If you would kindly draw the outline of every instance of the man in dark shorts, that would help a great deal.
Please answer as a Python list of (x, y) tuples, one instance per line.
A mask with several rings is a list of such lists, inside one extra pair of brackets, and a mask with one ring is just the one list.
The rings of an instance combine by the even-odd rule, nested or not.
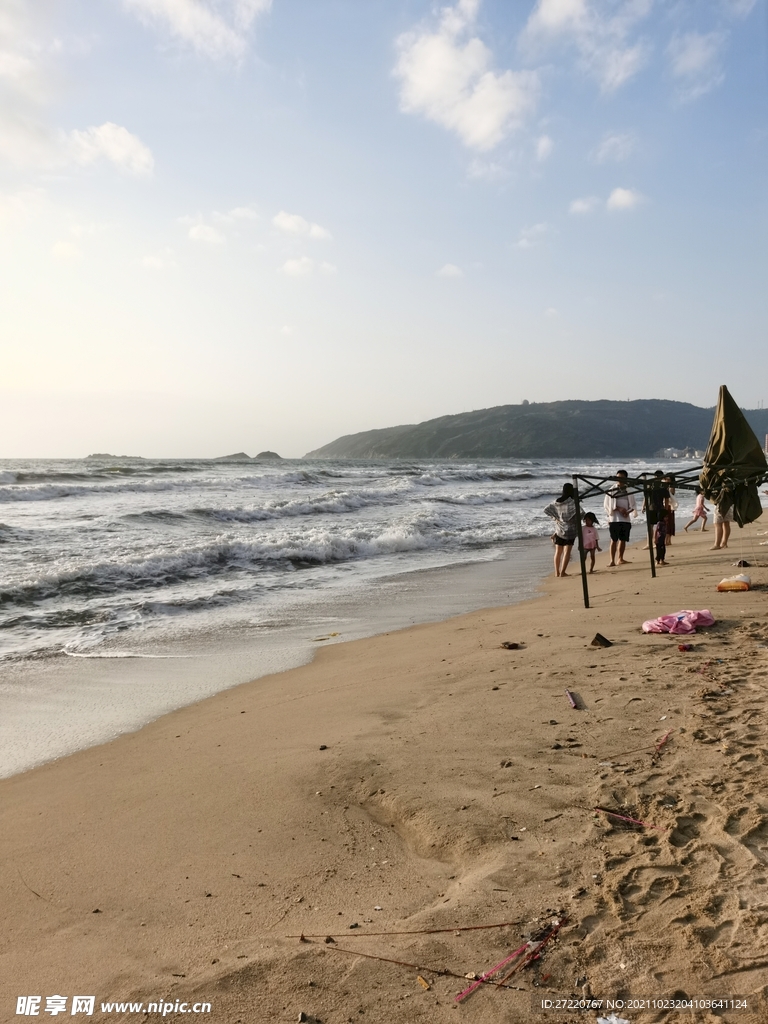
[(629, 517), (637, 514), (634, 496), (627, 491), (627, 481), (628, 475), (625, 470), (619, 470), (616, 475), (617, 484), (605, 495), (604, 506), (608, 520), (610, 539), (610, 556), (609, 567), (617, 565), (627, 564), (624, 555), (626, 545), (629, 540), (631, 528)]
[[(662, 471), (658, 470), (654, 473), (654, 478), (651, 482), (646, 499), (643, 504), (642, 510), (646, 515), (647, 520), (653, 528), (667, 516), (670, 508), (670, 491), (666, 484)], [(650, 546), (646, 544), (644, 550)]]

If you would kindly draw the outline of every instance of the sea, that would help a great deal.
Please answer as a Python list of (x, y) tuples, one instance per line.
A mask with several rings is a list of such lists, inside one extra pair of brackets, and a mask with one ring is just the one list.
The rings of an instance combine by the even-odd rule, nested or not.
[[(318, 647), (530, 598), (551, 567), (551, 521), (542, 511), (574, 473), (607, 477), (619, 463), (558, 460), (267, 460), (235, 461), (92, 457), (80, 460), (0, 460), (0, 776), (7, 776), (137, 728), (167, 712), (237, 684), (308, 662)], [(622, 462), (632, 476), (657, 467), (643, 461)], [(691, 513), (693, 501), (682, 497), (679, 516)], [(603, 524), (601, 502), (587, 501)]]

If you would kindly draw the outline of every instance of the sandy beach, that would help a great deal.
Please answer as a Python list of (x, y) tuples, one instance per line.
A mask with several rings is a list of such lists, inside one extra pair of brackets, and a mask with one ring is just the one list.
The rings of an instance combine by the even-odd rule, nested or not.
[[(15, 1020), (18, 996), (39, 995), (42, 1018), (49, 995), (72, 996), (95, 995), (94, 1020), (144, 1020), (149, 1002), (172, 1003), (167, 1019), (197, 1019), (174, 1008), (210, 1002), (205, 1019), (230, 1024), (306, 1020), (323, 1022), (594, 1021), (598, 1013), (540, 1009), (540, 1000), (593, 997), (626, 1000), (617, 1016), (632, 1021), (762, 1021), (768, 1016), (768, 810), (765, 736), (768, 672), (767, 569), (751, 567), (752, 592), (717, 593), (719, 579), (735, 574), (742, 538), (735, 529), (729, 551), (710, 551), (713, 533), (677, 535), (655, 580), (640, 541), (627, 550), (632, 564), (608, 571), (604, 552), (590, 581), (592, 608), (583, 609), (579, 577), (546, 580), (538, 597), (524, 603), (321, 649), (310, 665), (238, 687), (166, 716), (139, 731), (0, 782), (0, 888), (4, 916), (0, 952), (0, 1015)], [(641, 634), (643, 620), (682, 609), (710, 609), (718, 622), (690, 638)], [(495, 978), (516, 967), (502, 988), (487, 983), (457, 1005), (455, 995), (528, 941), (543, 940), (537, 960), (526, 950)], [(748, 1010), (635, 1008), (628, 1001), (746, 998)], [(744, 557), (753, 562), (760, 522), (744, 530)], [(131, 1001), (144, 1007), (101, 1012), (101, 1004)], [(609, 649), (590, 645), (597, 631), (613, 642)], [(571, 708), (564, 689), (575, 692), (581, 707)]]

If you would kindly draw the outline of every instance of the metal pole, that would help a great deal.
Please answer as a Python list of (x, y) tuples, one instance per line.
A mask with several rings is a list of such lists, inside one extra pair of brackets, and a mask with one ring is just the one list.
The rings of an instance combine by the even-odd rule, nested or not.
[(652, 577), (656, 578), (655, 558), (653, 532), (653, 524), (651, 523), (650, 508), (650, 488), (645, 480), (643, 484), (644, 494), (644, 503), (645, 507), (650, 559)]
[(589, 609), (590, 605), (589, 600), (585, 553), (584, 549), (581, 514), (578, 485), (578, 478), (575, 474), (573, 477), (574, 495), (577, 523), (577, 533), (581, 570), (584, 605), (585, 609)]

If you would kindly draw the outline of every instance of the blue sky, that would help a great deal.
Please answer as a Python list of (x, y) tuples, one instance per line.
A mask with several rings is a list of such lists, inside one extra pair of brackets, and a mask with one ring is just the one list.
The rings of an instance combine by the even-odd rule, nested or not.
[(190, 457), (269, 448), (293, 457), (345, 433), (526, 400), (672, 398), (713, 406), (721, 382), (748, 408), (767, 399), (766, 303), (767, 8), (762, 0), (457, 0), (103, 0), (5, 0), (0, 20), (0, 454), (7, 457), (84, 455), (92, 451)]

